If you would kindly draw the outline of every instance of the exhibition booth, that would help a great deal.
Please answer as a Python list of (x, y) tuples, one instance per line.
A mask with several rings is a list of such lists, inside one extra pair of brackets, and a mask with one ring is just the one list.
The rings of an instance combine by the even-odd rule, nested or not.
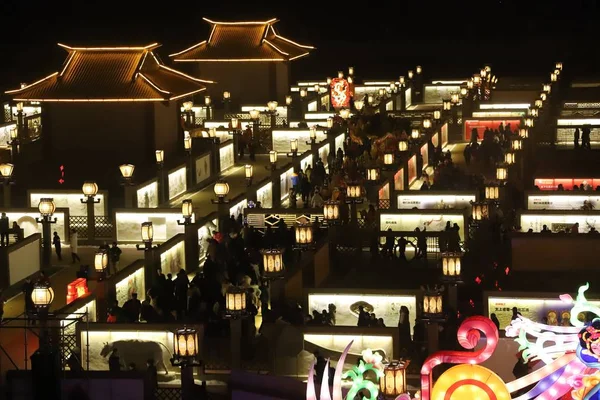
[(452, 209), (467, 209), (468, 212), (471, 208), (471, 203), (476, 201), (476, 195), (475, 191), (454, 192), (442, 191), (427, 191), (419, 193), (407, 192), (397, 193), (397, 205), (398, 209), (435, 209), (439, 210)]
[(394, 232), (400, 232), (413, 233), (417, 227), (423, 232), (424, 228), (427, 232), (443, 232), (448, 222), (452, 225), (457, 224), (459, 228), (459, 233), (461, 240), (465, 240), (465, 232), (467, 211), (462, 211), (450, 209), (440, 210), (431, 210), (425, 209), (421, 210), (407, 209), (408, 210), (380, 213), (380, 231), (384, 232), (390, 229)]
[(566, 211), (555, 209), (553, 210), (534, 210), (518, 213), (517, 221), (520, 221), (521, 231), (528, 232), (530, 228), (534, 233), (542, 231), (544, 224), (551, 231), (555, 233), (568, 231), (570, 232), (575, 223), (579, 223), (578, 233), (588, 233), (592, 227), (600, 232), (600, 212), (589, 210), (576, 210)]
[(600, 178), (588, 178), (580, 177), (576, 178), (568, 177), (563, 178), (534, 178), (534, 184), (539, 190), (546, 191), (554, 191), (558, 190), (560, 184), (565, 191), (572, 191), (575, 186), (579, 187), (583, 184), (585, 188), (594, 189), (600, 186)]
[(489, 118), (465, 118), (463, 122), (463, 139), (468, 142), (471, 142), (471, 133), (473, 129), (476, 129), (478, 133), (478, 139), (479, 141), (483, 140), (483, 134), (486, 129), (493, 130), (497, 130), (502, 125), (506, 128), (510, 123), (510, 129), (516, 133), (521, 123), (521, 118), (517, 117), (503, 118), (487, 117)]
[(540, 191), (529, 191), (525, 193), (527, 204), (527, 210), (598, 210), (600, 206), (600, 192), (592, 191), (566, 191), (556, 192), (551, 194), (547, 193), (541, 194)]
[(600, 118), (587, 118), (573, 117), (571, 118), (558, 118), (556, 124), (556, 143), (560, 145), (568, 145), (573, 146), (574, 140), (574, 135), (576, 128), (579, 128), (581, 134), (582, 127), (587, 127), (591, 129), (590, 138), (591, 143), (600, 143)]
[[(40, 217), (40, 213), (36, 204), (35, 208), (28, 208), (20, 209), (18, 208), (0, 209), (0, 213), (4, 211), (9, 220), (9, 227), (12, 227), (12, 223), (16, 222), (23, 231), (24, 237), (30, 236), (36, 233), (42, 234), (42, 224), (37, 221)], [(68, 208), (61, 208), (57, 207), (53, 214), (53, 218), (56, 218), (56, 222), (52, 224), (52, 231), (58, 234), (64, 247), (69, 243), (69, 218), (70, 214)], [(139, 225), (138, 227), (138, 239), (139, 237)]]

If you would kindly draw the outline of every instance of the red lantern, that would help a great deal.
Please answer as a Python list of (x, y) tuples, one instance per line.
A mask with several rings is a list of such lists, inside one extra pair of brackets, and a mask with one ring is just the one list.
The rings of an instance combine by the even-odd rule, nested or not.
[(349, 108), (350, 100), (352, 96), (352, 90), (350, 85), (346, 79), (340, 78), (335, 78), (331, 80), (330, 89), (331, 87), (331, 100), (332, 104), (335, 109), (345, 108)]

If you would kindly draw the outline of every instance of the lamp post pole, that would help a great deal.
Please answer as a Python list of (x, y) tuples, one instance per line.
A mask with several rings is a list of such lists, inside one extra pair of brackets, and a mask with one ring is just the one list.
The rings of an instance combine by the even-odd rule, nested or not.
[(98, 191), (98, 187), (96, 183), (91, 181), (87, 181), (83, 183), (82, 191), (86, 197), (80, 200), (82, 204), (86, 204), (87, 208), (87, 239), (90, 244), (95, 241), (95, 204), (100, 203), (100, 199), (95, 197)]
[(0, 179), (2, 179), (3, 187), (3, 204), (5, 208), (10, 208), (11, 204), (11, 192), (10, 188), (14, 181), (12, 180), (12, 176), (14, 168), (14, 165), (9, 163), (2, 163), (0, 166)]
[(38, 207), (41, 217), (42, 218), (36, 218), (36, 223), (42, 224), (43, 240), (43, 264), (45, 267), (49, 267), (51, 263), (51, 225), (57, 222), (57, 218), (51, 218), (56, 208), (55, 204), (52, 198), (41, 198)]
[(153, 245), (153, 226), (152, 222), (143, 222), (141, 225), (141, 236), (143, 243), (143, 247), (136, 243), (136, 249), (139, 251), (144, 251), (144, 256), (145, 264), (144, 262), (145, 278), (145, 287), (148, 288), (152, 287), (157, 276), (156, 269), (157, 263), (156, 250), (158, 246)]
[(198, 224), (193, 221), (194, 212), (193, 211), (193, 205), (191, 200), (184, 200), (182, 204), (182, 213), (183, 219), (177, 221), (178, 225), (184, 226), (186, 270), (191, 271), (195, 270), (198, 266), (199, 259), (198, 228), (199, 228)]
[(135, 166), (131, 164), (123, 164), (119, 166), (122, 177), (122, 183), (120, 184), (124, 186), (124, 204), (125, 208), (131, 208), (133, 204), (133, 196), (134, 198), (133, 189), (133, 175), (135, 168)]

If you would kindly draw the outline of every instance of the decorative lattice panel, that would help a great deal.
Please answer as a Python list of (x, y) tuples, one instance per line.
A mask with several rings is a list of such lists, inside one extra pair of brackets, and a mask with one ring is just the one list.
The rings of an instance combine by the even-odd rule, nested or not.
[(165, 388), (167, 387), (161, 388), (160, 387), (155, 389), (155, 399), (158, 400), (181, 400), (182, 398), (182, 392), (181, 388)]
[(69, 229), (73, 229), (77, 230), (79, 240), (80, 239), (88, 237), (87, 216), (69, 216)]
[(113, 224), (107, 216), (95, 216), (95, 238), (112, 238), (114, 230), (113, 229)]
[(390, 209), (391, 206), (390, 201), (389, 199), (379, 199), (379, 209)]
[(278, 225), (280, 220), (284, 221), (288, 227), (291, 227), (298, 223), (309, 222), (314, 222), (317, 216), (321, 222), (324, 216), (321, 214), (270, 214), (248, 213), (246, 217), (249, 225), (258, 228), (266, 228), (268, 225), (275, 229)]

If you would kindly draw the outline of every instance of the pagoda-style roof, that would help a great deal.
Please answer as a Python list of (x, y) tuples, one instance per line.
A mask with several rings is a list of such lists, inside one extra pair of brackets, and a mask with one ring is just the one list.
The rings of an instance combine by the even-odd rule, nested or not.
[(291, 61), (309, 54), (314, 47), (299, 44), (279, 35), (273, 26), (279, 20), (275, 19), (261, 22), (217, 22), (204, 18), (212, 27), (211, 33), (208, 39), (180, 52), (169, 55), (175, 62), (220, 62), (243, 61)]
[(112, 102), (161, 101), (173, 100), (206, 90), (206, 84), (212, 82), (195, 78), (163, 65), (153, 52), (159, 45), (155, 43), (144, 47), (72, 47), (58, 44), (68, 52), (68, 56), (60, 72), (56, 72), (34, 83), (18, 89), (7, 91), (15, 101), (79, 102)]

